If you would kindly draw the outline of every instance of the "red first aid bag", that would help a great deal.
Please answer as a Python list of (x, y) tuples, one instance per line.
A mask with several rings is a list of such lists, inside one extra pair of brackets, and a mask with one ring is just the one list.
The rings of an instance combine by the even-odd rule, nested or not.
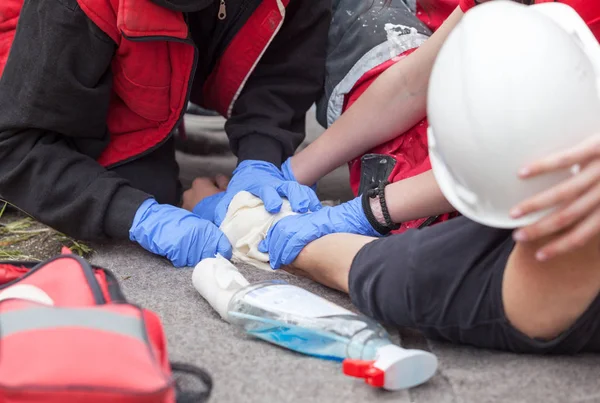
[[(200, 369), (189, 365), (169, 363), (162, 325), (157, 315), (126, 301), (114, 276), (110, 271), (90, 265), (83, 259), (65, 250), (64, 254), (41, 264), (19, 263), (0, 263), (0, 403), (162, 403), (203, 402), (208, 399), (212, 386), (211, 377)], [(180, 370), (203, 385), (195, 391), (184, 391), (173, 376)]]

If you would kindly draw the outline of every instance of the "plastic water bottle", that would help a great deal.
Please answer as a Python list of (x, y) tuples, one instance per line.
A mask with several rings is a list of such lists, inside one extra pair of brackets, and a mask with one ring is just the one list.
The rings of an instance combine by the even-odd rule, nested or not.
[(268, 281), (251, 285), (229, 261), (219, 256), (212, 259), (206, 259), (197, 265), (193, 274), (193, 284), (198, 291), (225, 320), (258, 338), (303, 354), (330, 360), (343, 361), (343, 370), (346, 375), (362, 378), (370, 385), (391, 390), (408, 388), (424, 383), (434, 375), (437, 367), (437, 356), (425, 351), (404, 349), (392, 343), (387, 332), (378, 324), (365, 316), (357, 315), (310, 292), (282, 281)]

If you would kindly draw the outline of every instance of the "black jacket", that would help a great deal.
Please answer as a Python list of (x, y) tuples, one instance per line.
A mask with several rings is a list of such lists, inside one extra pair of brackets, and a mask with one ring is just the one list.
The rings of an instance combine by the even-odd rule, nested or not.
[[(101, 166), (95, 160), (109, 142), (106, 121), (112, 84), (111, 61), (116, 48), (115, 43), (86, 17), (75, 0), (25, 0), (10, 55), (0, 80), (0, 196), (40, 221), (79, 239), (126, 238), (135, 213), (142, 201), (152, 196), (133, 187), (116, 173)], [(239, 159), (260, 159), (279, 164), (294, 152), (304, 137), (306, 112), (319, 96), (323, 87), (326, 40), (331, 16), (330, 0), (291, 0), (283, 26), (249, 79), (236, 103), (226, 128), (232, 149)], [(154, 0), (158, 4), (186, 12), (192, 38), (198, 47), (199, 60), (191, 95), (191, 100), (201, 104), (200, 89), (218, 54), (214, 41), (221, 37), (214, 26), (219, 1), (203, 0)], [(227, 0), (228, 10), (241, 6), (249, 0)]]

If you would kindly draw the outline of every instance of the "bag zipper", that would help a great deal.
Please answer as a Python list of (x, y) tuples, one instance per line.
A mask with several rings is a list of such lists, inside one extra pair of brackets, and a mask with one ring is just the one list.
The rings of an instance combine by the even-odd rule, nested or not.
[(220, 20), (224, 20), (226, 17), (227, 16), (226, 11), (226, 1), (224, 0), (220, 0), (220, 4), (218, 14), (218, 19)]

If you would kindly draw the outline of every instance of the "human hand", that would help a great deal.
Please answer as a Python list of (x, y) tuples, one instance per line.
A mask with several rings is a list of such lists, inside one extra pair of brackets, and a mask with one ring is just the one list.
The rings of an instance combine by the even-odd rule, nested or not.
[(236, 194), (245, 190), (262, 200), (266, 210), (270, 213), (278, 213), (282, 206), (282, 197), (286, 197), (289, 201), (293, 212), (304, 213), (309, 210), (314, 211), (321, 209), (321, 204), (313, 190), (294, 181), (286, 181), (280, 170), (272, 164), (264, 161), (247, 160), (240, 163), (234, 172), (226, 191), (216, 206), (214, 221), (218, 227), (224, 219), (231, 201)]
[(213, 257), (218, 253), (227, 258), (232, 258), (232, 246), (227, 238), (212, 222), (200, 218), (194, 214), (183, 209), (168, 205), (160, 205), (153, 199), (148, 199), (139, 207), (130, 230), (130, 239), (136, 242), (149, 251), (155, 254), (166, 257), (177, 267), (194, 266), (204, 258)]
[(514, 234), (514, 239), (519, 242), (534, 241), (546, 237), (563, 233), (561, 236), (545, 245), (537, 251), (536, 258), (541, 261), (547, 260), (583, 246), (600, 233), (600, 135), (594, 135), (574, 147), (539, 160), (523, 168), (519, 173), (520, 178), (526, 179), (556, 171), (569, 169), (575, 167), (579, 169), (577, 173), (563, 182), (521, 203), (511, 210), (511, 216), (515, 219), (531, 213), (551, 208), (556, 208), (553, 212), (533, 224), (518, 230)]
[[(293, 171), (291, 162), (293, 157), (290, 157), (282, 164), (281, 171), (285, 180), (290, 181), (298, 182), (295, 175)], [(316, 183), (310, 186), (312, 190), (316, 192), (317, 188), (317, 184)]]
[(195, 179), (190, 189), (184, 192), (183, 199), (184, 201), (183, 206), (186, 210), (191, 211), (199, 217), (210, 221), (214, 223), (215, 211), (217, 206), (225, 194), (229, 182), (229, 178), (223, 175), (217, 175), (214, 180), (204, 177)]
[(306, 245), (315, 240), (329, 234), (336, 233), (349, 233), (377, 237), (381, 236), (370, 224), (363, 210), (361, 196), (351, 201), (334, 207), (326, 207), (313, 213), (288, 216), (275, 223), (269, 230), (265, 239), (260, 243), (258, 248), (260, 252), (269, 253), (270, 264), (273, 269), (277, 269), (284, 265), (290, 265)]
[(196, 206), (205, 199), (218, 193), (225, 191), (229, 182), (229, 178), (224, 175), (217, 175), (215, 178), (199, 177), (194, 180), (190, 189), (186, 190), (183, 194), (183, 201), (182, 208), (192, 212)]

